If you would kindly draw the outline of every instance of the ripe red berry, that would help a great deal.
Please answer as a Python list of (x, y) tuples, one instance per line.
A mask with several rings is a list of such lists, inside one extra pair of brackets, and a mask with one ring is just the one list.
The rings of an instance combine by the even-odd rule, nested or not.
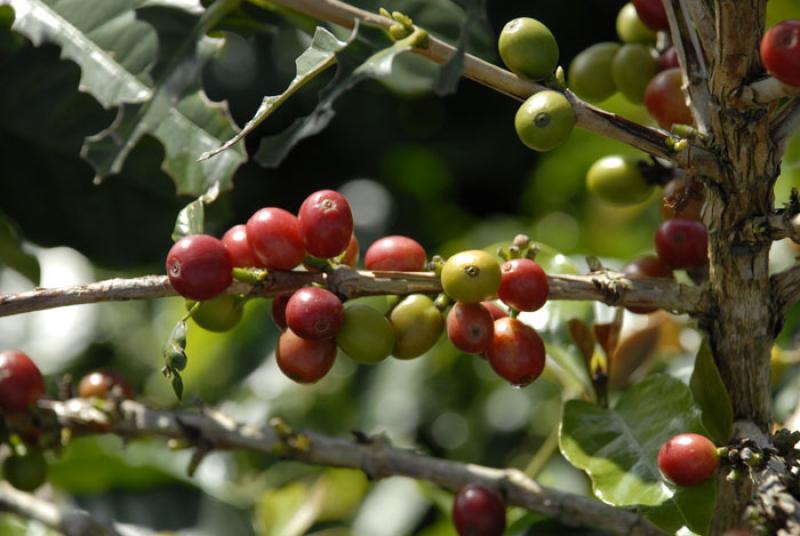
[(279, 328), (282, 331), (286, 330), (288, 326), (286, 319), (286, 307), (292, 295), (291, 293), (276, 295), (273, 299), (271, 307), (271, 315), (274, 322)]
[(364, 262), (367, 270), (380, 271), (420, 271), (424, 270), (426, 259), (426, 254), (424, 249), (419, 243), (412, 239), (404, 236), (388, 236), (375, 241), (366, 251)]
[(322, 258), (332, 258), (345, 251), (350, 241), (353, 230), (353, 219), (350, 207), (344, 196), (332, 190), (321, 190), (310, 195), (302, 204), (299, 210), (298, 215), (301, 231), (304, 237), (306, 250), (312, 255)]
[(343, 265), (354, 267), (359, 260), (360, 246), (357, 238), (354, 233), (351, 237), (348, 245), (341, 257), (339, 262)]
[(686, 103), (685, 97), (681, 88), (682, 82), (682, 75), (680, 69), (674, 68), (659, 72), (647, 85), (644, 98), (647, 111), (658, 123), (662, 128), (669, 129), (675, 124), (693, 125), (694, 121), (691, 112)]
[(506, 518), (504, 501), (496, 491), (478, 484), (468, 484), (459, 490), (454, 499), (452, 512), (453, 522), (457, 531), (460, 536), (501, 536), (505, 530)]
[(303, 235), (298, 220), (294, 215), (283, 209), (272, 207), (268, 207), (259, 210), (251, 216), (246, 225), (248, 240), (255, 255), (264, 266), (271, 269), (290, 270), (303, 262), (305, 255), (305, 248)]
[(40, 399), (44, 393), (44, 383), (42, 375), (35, 363), (24, 352), (13, 350), (6, 350), (0, 353), (0, 409), (8, 411), (23, 411)]
[(295, 292), (289, 299), (285, 309), (286, 322), (288, 326), (294, 333), (303, 338), (316, 340), (331, 339), (335, 337), (341, 328), (344, 318), (343, 305), (336, 295), (326, 289), (315, 287), (305, 287)]
[(762, 39), (760, 47), (761, 60), (768, 72), (778, 80), (792, 86), (800, 86), (800, 20), (786, 20), (774, 26), (768, 30)]
[(673, 46), (662, 52), (659, 56), (659, 70), (662, 71), (669, 69), (676, 68), (680, 68), (679, 56), (676, 48)]
[(78, 396), (82, 398), (89, 398), (91, 397), (104, 398), (108, 397), (115, 388), (124, 399), (132, 399), (135, 397), (133, 388), (126, 378), (119, 373), (109, 370), (99, 370), (90, 373), (83, 377), (79, 383), (78, 388)]
[(480, 302), (490, 313), (494, 321), (500, 318), (508, 317), (508, 312), (493, 301), (484, 301)]
[(501, 267), (501, 281), (497, 293), (499, 298), (507, 305), (520, 311), (536, 311), (546, 303), (549, 288), (547, 276), (541, 267), (531, 259), (513, 259), (504, 263)]
[(486, 354), (488, 359), (495, 372), (515, 386), (524, 387), (534, 380), (543, 372), (545, 361), (545, 345), (534, 329), (524, 324), (516, 318), (507, 317), (495, 320), (493, 337)]
[[(672, 278), (672, 271), (666, 266), (655, 256), (643, 256), (633, 261), (625, 266), (622, 271), (625, 274), (631, 279), (654, 278)], [(654, 307), (636, 306), (628, 306), (627, 309), (638, 314), (648, 314), (658, 309)]]
[(261, 267), (264, 265), (258, 260), (249, 243), (245, 224), (239, 224), (229, 229), (223, 236), (222, 240), (223, 244), (229, 253), (234, 267)]
[(674, 436), (661, 447), (658, 454), (658, 465), (663, 474), (674, 483), (681, 486), (693, 486), (701, 483), (713, 475), (719, 464), (719, 459), (715, 445), (707, 437), (693, 433), (685, 433)]
[(181, 295), (190, 299), (200, 301), (209, 299), (223, 292), (232, 283), (232, 270), (233, 266), (230, 255), (220, 240), (208, 235), (191, 235), (183, 238), (174, 244), (167, 255), (166, 264), (166, 269), (171, 285)]
[(659, 31), (669, 31), (669, 24), (666, 12), (662, 0), (631, 0), (641, 21), (652, 30)]
[(708, 264), (708, 234), (705, 226), (700, 222), (683, 218), (676, 218), (663, 222), (659, 227), (655, 236), (655, 245), (659, 259), (666, 265), (674, 269), (687, 268), (698, 268)]
[(458, 302), (451, 309), (447, 317), (447, 331), (448, 337), (455, 347), (466, 353), (475, 354), (483, 353), (488, 347), (492, 339), (494, 327), (494, 321), (488, 309), (480, 304), (467, 304)]
[(299, 383), (315, 383), (327, 374), (335, 362), (337, 348), (334, 340), (311, 340), (302, 338), (288, 329), (280, 335), (276, 351), (276, 360), (279, 367), (286, 376)]

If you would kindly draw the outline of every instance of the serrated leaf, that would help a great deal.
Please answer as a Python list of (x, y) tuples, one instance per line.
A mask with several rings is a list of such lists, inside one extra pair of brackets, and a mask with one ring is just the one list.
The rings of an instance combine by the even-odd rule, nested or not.
[(371, 78), (380, 79), (391, 74), (393, 61), (398, 55), (413, 49), (413, 43), (408, 38), (392, 43), (382, 30), (377, 28), (363, 25), (357, 26), (346, 46), (336, 52), (338, 67), (336, 75), (329, 85), (321, 92), (318, 104), (312, 113), (295, 121), (291, 126), (280, 134), (262, 139), (254, 159), (264, 167), (277, 167), (297, 143), (320, 132), (328, 125), (335, 115), (333, 105), (336, 100), (361, 81)]
[(681, 524), (696, 532), (703, 533), (707, 528), (714, 502), (714, 489), (712, 480), (702, 485), (703, 493), (699, 494), (696, 489), (676, 488), (662, 477), (657, 465), (657, 454), (663, 443), (676, 434), (686, 432), (705, 433), (700, 418), (700, 412), (688, 387), (677, 379), (661, 374), (652, 376), (624, 392), (613, 409), (606, 409), (578, 400), (570, 400), (564, 407), (559, 439), (562, 453), (574, 466), (587, 472), (592, 481), (595, 495), (605, 502), (617, 506), (639, 505), (661, 507), (654, 512), (661, 513), (667, 508), (674, 510)]
[(336, 63), (336, 53), (348, 44), (339, 40), (332, 34), (322, 27), (318, 27), (310, 45), (296, 60), (296, 75), (286, 90), (278, 95), (265, 97), (254, 116), (242, 129), (238, 134), (226, 142), (222, 146), (201, 155), (200, 160), (204, 160), (214, 156), (229, 148), (240, 141), (266, 119), (294, 94), (317, 76)]
[(712, 355), (708, 341), (704, 340), (696, 356), (694, 370), (690, 382), (690, 386), (695, 400), (702, 412), (702, 421), (712, 440), (718, 444), (726, 444), (733, 433), (733, 410), (731, 400)]
[(0, 216), (0, 266), (6, 266), (16, 271), (38, 286), (40, 281), (40, 266), (36, 256), (28, 253), (22, 248), (21, 240), (12, 225), (4, 218)]

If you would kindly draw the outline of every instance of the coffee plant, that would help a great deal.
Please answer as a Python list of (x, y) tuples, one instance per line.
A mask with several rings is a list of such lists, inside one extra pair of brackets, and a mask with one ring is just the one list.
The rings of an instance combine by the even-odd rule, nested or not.
[(127, 534), (394, 535), (800, 534), (800, 280), (800, 4), (793, 0), (654, 0), (536, 3), (459, 0), (0, 0), (0, 461), (0, 533)]

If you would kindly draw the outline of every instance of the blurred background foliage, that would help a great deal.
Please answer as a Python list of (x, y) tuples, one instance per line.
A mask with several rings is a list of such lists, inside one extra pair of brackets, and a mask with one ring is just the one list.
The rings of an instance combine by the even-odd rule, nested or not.
[[(435, 71), (420, 58), (401, 56), (389, 80), (362, 82), (335, 103), (336, 116), (325, 131), (298, 144), (279, 167), (265, 170), (251, 158), (231, 175), (232, 187), (206, 208), (206, 231), (217, 236), (265, 205), (295, 210), (308, 193), (323, 188), (337, 188), (350, 198), (363, 251), (374, 239), (387, 234), (412, 235), (432, 253), (447, 255), (464, 248), (493, 247), (523, 231), (544, 245), (542, 259), (548, 271), (574, 273), (585, 270), (582, 255), (598, 255), (613, 268), (652, 248), (652, 236), (659, 220), (659, 195), (628, 210), (612, 207), (587, 195), (583, 176), (595, 159), (610, 153), (632, 153), (631, 149), (579, 130), (560, 148), (544, 155), (528, 151), (516, 138), (512, 120), (519, 103), (464, 79), (453, 95), (438, 97), (431, 92)], [(566, 328), (566, 319), (611, 319), (611, 310), (589, 304), (555, 303), (528, 317), (548, 341), (549, 365), (543, 378), (523, 390), (509, 388), (481, 359), (459, 354), (444, 338), (427, 356), (408, 362), (391, 359), (375, 367), (359, 366), (340, 356), (331, 374), (314, 386), (298, 386), (281, 376), (272, 354), (278, 333), (270, 320), (268, 301), (249, 302), (243, 322), (228, 334), (209, 333), (190, 323), (185, 404), (212, 403), (238, 419), (258, 424), (277, 414), (293, 425), (345, 436), (352, 430), (387, 434), (395, 444), (457, 460), (524, 469), (543, 484), (588, 495), (589, 482), (559, 455), (556, 440), (562, 400), (585, 394), (588, 382)], [(35, 45), (11, 28), (14, 12), (2, 5), (0, 23), (0, 292), (161, 272), (177, 212), (203, 190), (192, 192), (180, 170), (162, 168), (167, 150), (155, 132), (139, 138), (119, 170), (97, 183), (93, 167), (81, 155), (84, 139), (110, 126), (117, 113), (80, 87), (81, 69), (51, 41)], [(240, 452), (211, 454), (191, 480), (184, 474), (190, 452), (170, 449), (160, 439), (125, 443), (113, 437), (78, 438), (53, 462), (48, 496), (78, 504), (100, 517), (183, 534), (433, 536), (454, 534), (449, 518), (450, 495), (432, 486), (398, 478), (372, 483), (357, 471), (318, 468)], [(166, 300), (83, 306), (0, 319), (0, 347), (17, 347), (31, 354), (48, 376), (51, 395), (63, 373), (77, 379), (94, 368), (112, 368), (127, 374), (149, 405), (177, 406), (168, 382), (159, 374), (161, 345), (184, 310), (182, 299)], [(264, 8), (268, 2), (246, 2), (213, 29), (214, 52), (199, 74), (205, 96), (213, 102), (226, 103), (233, 121), (241, 127), (251, 118), (264, 96), (281, 93), (295, 75), (294, 59), (308, 46), (316, 22), (299, 15)], [(488, 1), (485, 18), (470, 25), (469, 52), (498, 64), (495, 39), (507, 19), (530, 15), (545, 22), (560, 41), (562, 65), (592, 43), (616, 40), (614, 21), (622, 0)], [(684, 319), (657, 314), (626, 317), (626, 342), (615, 359), (637, 379), (648, 369), (665, 370), (687, 379), (701, 337)], [(189, 1), (128, 1), (156, 39), (150, 69), (139, 74), (142, 84), (157, 79), (177, 35), (197, 19), (201, 4)], [(364, 8), (400, 10), (437, 35), (456, 43), (466, 16), (460, 2), (445, 0), (352, 1)], [(249, 155), (254, 154), (262, 137), (279, 133), (315, 107), (318, 92), (333, 76), (328, 72), (295, 95), (244, 141)], [(795, 334), (800, 312), (792, 311), (776, 352), (777, 416), (786, 418), (798, 404), (800, 376), (782, 364), (794, 360)], [(511, 511), (511, 534), (580, 534), (535, 515)], [(780, 204), (800, 181), (800, 143), (796, 138), (786, 158), (776, 197)], [(601, 106), (638, 121), (650, 122), (644, 111), (616, 96)], [(0, 515), (1, 534), (42, 534), (42, 527)], [(796, 1), (770, 0), (770, 22), (800, 17)], [(795, 253), (785, 244), (775, 245), (775, 268), (791, 263)], [(341, 39), (349, 33), (330, 26)]]

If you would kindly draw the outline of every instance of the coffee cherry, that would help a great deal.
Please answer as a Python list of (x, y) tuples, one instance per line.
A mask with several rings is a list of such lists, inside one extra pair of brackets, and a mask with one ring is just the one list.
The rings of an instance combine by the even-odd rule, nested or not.
[(784, 83), (793, 86), (800, 86), (800, 20), (786, 20), (774, 26), (768, 30), (762, 39), (760, 47), (761, 61), (769, 73), (774, 77)]
[(399, 359), (412, 359), (422, 355), (432, 348), (439, 338), (443, 330), (444, 324), (441, 313), (434, 305), (433, 301), (425, 295), (417, 294), (408, 296), (393, 308), (389, 316), (395, 335), (395, 342), (392, 354)]
[(630, 156), (614, 155), (599, 159), (593, 164), (587, 173), (586, 179), (587, 189), (592, 193), (605, 201), (616, 205), (625, 206), (643, 202), (649, 197), (654, 188), (644, 177), (639, 159)]
[(47, 463), (41, 449), (31, 446), (27, 446), (24, 454), (14, 454), (5, 459), (3, 466), (3, 476), (11, 485), (20, 490), (29, 492), (33, 491), (39, 487), (46, 481), (47, 473)]
[(524, 324), (516, 318), (507, 317), (495, 320), (493, 337), (486, 354), (488, 359), (495, 372), (515, 386), (523, 387), (529, 384), (541, 374), (544, 368), (546, 355), (544, 343), (534, 329)]
[(494, 302), (490, 301), (482, 301), (481, 303), (489, 312), (493, 320), (498, 320), (496, 319), (507, 317), (508, 315), (507, 311)]
[(343, 305), (337, 296), (326, 289), (315, 287), (306, 287), (295, 292), (288, 301), (285, 311), (287, 326), (298, 336), (306, 339), (321, 340), (334, 338), (341, 328), (343, 321)]
[(262, 263), (258, 260), (249, 243), (245, 224), (239, 224), (229, 229), (223, 236), (222, 241), (230, 256), (234, 267), (263, 267)]
[(364, 261), (367, 270), (376, 271), (423, 271), (426, 263), (426, 254), (424, 249), (419, 243), (412, 239), (404, 236), (387, 236), (376, 241), (367, 249)]
[(42, 374), (34, 362), (24, 352), (13, 350), (6, 350), (0, 353), (0, 409), (6, 411), (20, 411), (25, 410), (42, 398), (45, 390)]
[(271, 308), (271, 315), (274, 322), (281, 331), (286, 330), (288, 326), (286, 320), (286, 307), (292, 295), (290, 292), (285, 294), (279, 294), (273, 298)]
[(576, 122), (576, 115), (570, 103), (564, 95), (556, 91), (546, 90), (537, 93), (527, 99), (519, 109), (515, 117), (515, 126), (519, 139), (528, 147), (537, 151), (549, 151), (564, 143), (572, 131)]
[[(623, 267), (622, 271), (629, 279), (660, 278), (664, 278), (673, 279), (672, 271), (666, 266), (655, 256), (644, 256), (635, 260)], [(654, 307), (634, 306), (628, 306), (627, 309), (633, 313), (642, 314), (648, 314), (658, 309)]]
[(644, 100), (648, 112), (658, 123), (662, 128), (669, 129), (675, 124), (693, 125), (694, 121), (691, 111), (687, 105), (685, 97), (681, 88), (682, 84), (682, 75), (680, 69), (674, 68), (659, 72), (648, 84), (645, 91)]
[(546, 303), (549, 289), (547, 276), (542, 268), (532, 260), (523, 258), (506, 261), (501, 267), (501, 281), (497, 292), (499, 299), (509, 306), (519, 311), (534, 311), (539, 309)]
[(645, 92), (649, 82), (658, 73), (658, 61), (652, 48), (639, 44), (629, 44), (623, 46), (615, 57), (612, 66), (612, 74), (618, 89), (631, 103), (640, 104), (644, 102)]
[(208, 331), (215, 332), (224, 332), (233, 329), (240, 321), (243, 315), (243, 301), (240, 297), (232, 295), (221, 295), (208, 300), (199, 302), (189, 301), (186, 302), (186, 308), (189, 310), (195, 307), (192, 313), (192, 320), (200, 327)]
[(617, 33), (621, 41), (625, 43), (634, 43), (650, 45), (655, 44), (657, 36), (655, 32), (645, 25), (637, 13), (636, 8), (632, 3), (628, 3), (622, 8), (618, 14), (616, 22), (616, 27)]
[(662, 0), (631, 0), (639, 18), (647, 27), (655, 31), (669, 31), (669, 24), (667, 15)]
[(279, 367), (286, 376), (298, 383), (315, 383), (326, 375), (333, 366), (336, 355), (336, 343), (332, 340), (312, 340), (301, 338), (289, 329), (280, 334), (276, 351), (276, 360)]
[(305, 249), (312, 255), (322, 258), (331, 258), (343, 253), (350, 242), (353, 230), (353, 218), (349, 204), (344, 196), (332, 190), (321, 190), (310, 195), (302, 204), (298, 213), (300, 228), (305, 240)]
[(508, 68), (519, 76), (523, 76), (534, 80), (538, 80), (550, 77), (558, 64), (559, 50), (555, 37), (546, 26), (537, 20), (525, 17), (510, 20), (502, 30), (499, 39), (499, 50), (501, 58)]
[(340, 349), (355, 361), (367, 364), (374, 364), (384, 360), (392, 353), (395, 343), (395, 334), (393, 326), (381, 312), (367, 305), (361, 304), (352, 304), (344, 309), (344, 321), (335, 341)]
[(125, 399), (133, 399), (135, 395), (133, 388), (126, 378), (119, 373), (109, 370), (98, 370), (85, 375), (80, 381), (78, 387), (78, 396), (82, 398), (108, 398), (115, 392)]
[(273, 207), (259, 209), (248, 221), (246, 227), (249, 243), (256, 256), (265, 267), (272, 269), (289, 270), (302, 263), (305, 256), (305, 248), (303, 235), (297, 218), (286, 210)]
[(658, 465), (662, 473), (670, 480), (680, 486), (691, 486), (698, 485), (712, 476), (718, 468), (719, 458), (715, 445), (706, 437), (695, 433), (685, 433), (674, 436), (661, 447), (658, 454)]
[(353, 267), (358, 263), (360, 249), (359, 242), (355, 234), (352, 234), (347, 247), (339, 260), (340, 264)]
[(457, 302), (451, 309), (448, 315), (446, 324), (448, 337), (455, 347), (466, 353), (473, 354), (480, 354), (486, 351), (493, 335), (494, 321), (490, 312), (482, 304), (468, 304)]
[(593, 45), (579, 53), (571, 62), (568, 72), (568, 78), (569, 88), (579, 97), (589, 102), (601, 102), (616, 93), (617, 88), (612, 75), (611, 66), (614, 58), (620, 48), (619, 43), (605, 42)]
[(233, 264), (229, 253), (221, 241), (209, 235), (191, 235), (183, 238), (174, 244), (167, 255), (166, 264), (166, 270), (171, 284), (178, 293), (186, 298), (199, 301), (209, 299), (223, 292), (232, 282), (232, 272)]
[(701, 222), (680, 218), (676, 218), (663, 222), (659, 227), (655, 236), (655, 245), (659, 259), (666, 265), (674, 269), (687, 268), (698, 268), (708, 264), (708, 234), (706, 228)]
[(661, 209), (662, 219), (666, 220), (674, 218), (682, 218), (702, 221), (702, 208), (704, 201), (704, 191), (703, 184), (699, 181), (693, 181), (683, 177), (679, 177), (670, 181), (664, 188)]
[(501, 275), (500, 266), (495, 256), (480, 250), (469, 250), (455, 254), (447, 260), (443, 267), (441, 275), (442, 285), (445, 293), (455, 301), (466, 303), (475, 303), (494, 298), (500, 285)]
[(676, 68), (680, 68), (679, 58), (677, 50), (673, 45), (660, 54), (658, 59), (659, 65), (659, 70), (662, 71), (669, 69)]
[(452, 511), (453, 522), (459, 536), (502, 536), (506, 525), (505, 505), (504, 501), (496, 491), (478, 484), (468, 484), (460, 489), (454, 499)]

